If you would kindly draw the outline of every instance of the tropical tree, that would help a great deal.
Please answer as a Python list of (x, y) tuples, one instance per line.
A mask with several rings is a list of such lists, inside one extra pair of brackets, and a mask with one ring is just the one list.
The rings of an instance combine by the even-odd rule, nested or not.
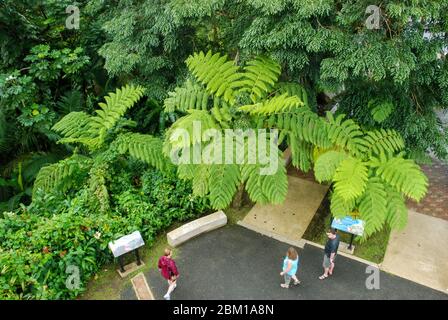
[[(325, 117), (318, 116), (309, 106), (306, 90), (298, 84), (279, 82), (281, 67), (277, 62), (267, 57), (261, 56), (249, 61), (242, 68), (218, 53), (195, 53), (186, 60), (191, 76), (182, 87), (176, 88), (165, 101), (165, 111), (184, 110), (186, 115), (176, 121), (166, 134), (164, 152), (167, 157), (172, 157), (173, 153), (187, 154), (187, 161), (179, 163), (177, 170), (179, 178), (192, 180), (194, 194), (208, 197), (213, 207), (219, 209), (227, 207), (242, 184), (252, 200), (259, 203), (280, 203), (285, 199), (287, 191), (287, 176), (279, 145), (285, 143), (291, 148), (293, 165), (306, 172), (314, 168), (317, 181), (328, 181), (334, 185), (331, 201), (331, 210), (334, 216), (345, 216), (356, 210), (367, 223), (366, 234), (370, 234), (382, 228), (386, 222), (393, 228), (402, 227), (406, 224), (407, 212), (404, 202), (404, 196), (420, 201), (427, 191), (427, 179), (413, 160), (407, 159), (403, 150), (405, 146), (402, 137), (394, 130), (366, 130), (344, 115), (335, 116), (329, 111)], [(275, 144), (277, 163), (274, 174), (261, 174), (260, 169), (263, 165), (258, 157), (254, 164), (248, 159), (249, 139), (244, 139), (245, 148), (240, 162), (226, 163), (221, 162), (195, 163), (188, 151), (199, 147), (203, 150), (220, 144), (226, 139), (211, 139), (206, 132), (211, 129), (220, 130), (220, 135), (224, 136), (225, 129), (276, 129), (281, 133)], [(270, 133), (261, 138), (266, 139), (266, 143), (257, 142), (257, 149), (275, 139)], [(180, 129), (188, 132), (187, 139), (182, 138), (175, 132)], [(200, 122), (200, 134), (194, 134), (194, 122)], [(236, 152), (233, 147), (224, 150), (231, 153)]]
[(37, 175), (33, 190), (34, 195), (40, 192), (46, 192), (57, 189), (63, 192), (78, 185), (88, 184), (92, 193), (98, 201), (99, 209), (105, 212), (109, 207), (109, 197), (105, 180), (109, 163), (118, 157), (128, 155), (149, 164), (162, 171), (168, 171), (170, 166), (162, 154), (162, 141), (154, 136), (130, 132), (125, 127), (134, 126), (134, 122), (123, 117), (128, 110), (143, 96), (144, 89), (139, 86), (126, 86), (106, 96), (104, 102), (99, 103), (99, 109), (95, 110), (96, 115), (90, 115), (81, 111), (71, 112), (54, 125), (52, 129), (62, 136), (58, 143), (78, 145), (73, 155), (59, 162), (43, 167)]
[[(397, 130), (406, 142), (405, 147), (408, 154), (419, 161), (427, 161), (429, 151), (440, 159), (447, 159), (448, 131), (440, 122), (435, 111), (447, 108), (448, 98), (446, 94), (448, 85), (446, 56), (448, 21), (448, 1), (406, 1), (398, 0), (376, 1), (359, 0), (349, 1), (323, 0), (319, 1), (291, 0), (262, 1), (258, 0), (217, 0), (195, 1), (178, 0), (159, 2), (140, 0), (131, 3), (121, 2), (112, 10), (103, 11), (102, 17), (108, 39), (99, 52), (106, 60), (105, 67), (110, 73), (133, 79), (151, 89), (151, 94), (163, 99), (167, 89), (184, 77), (183, 61), (191, 54), (200, 50), (226, 53), (242, 61), (247, 61), (252, 56), (262, 54), (274, 57), (282, 65), (282, 78), (300, 82), (308, 91), (310, 108), (319, 110), (320, 115), (336, 106), (339, 112), (355, 120), (364, 127)], [(378, 9), (378, 28), (371, 28), (367, 22), (372, 19), (372, 4)]]

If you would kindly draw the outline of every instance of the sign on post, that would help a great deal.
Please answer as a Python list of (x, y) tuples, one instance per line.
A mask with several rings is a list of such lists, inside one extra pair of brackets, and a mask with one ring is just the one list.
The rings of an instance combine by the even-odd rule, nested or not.
[(331, 227), (339, 230), (359, 236), (362, 236), (364, 232), (365, 225), (365, 221), (358, 219), (354, 219), (354, 218), (350, 216), (346, 216), (346, 217), (340, 219), (334, 217)]
[(144, 245), (144, 242), (139, 231), (136, 231), (120, 238), (118, 240), (109, 242), (109, 247), (115, 257), (118, 257), (122, 255), (132, 251)]
[[(141, 262), (139, 254), (138, 249), (144, 245), (144, 242), (139, 231), (136, 231), (128, 235), (122, 237), (115, 241), (111, 241), (108, 245), (113, 254), (115, 258), (118, 258), (120, 266), (120, 271), (124, 274), (125, 270), (123, 263), (123, 255), (134, 250), (137, 261), (137, 266), (141, 266)], [(120, 274), (122, 277), (124, 275)]]

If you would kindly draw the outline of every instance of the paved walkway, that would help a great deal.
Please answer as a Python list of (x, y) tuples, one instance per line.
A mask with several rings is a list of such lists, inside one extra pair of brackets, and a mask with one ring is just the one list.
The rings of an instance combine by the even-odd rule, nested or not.
[[(367, 276), (365, 264), (339, 255), (335, 272), (332, 278), (322, 281), (317, 278), (321, 274), (322, 250), (307, 244), (304, 249), (299, 251), (301, 262), (298, 275), (302, 281), (302, 285), (287, 290), (280, 288), (281, 277), (279, 275), (284, 254), (289, 245), (238, 226), (227, 226), (191, 240), (179, 248), (177, 262), (181, 275), (177, 288), (172, 295), (172, 300), (227, 299), (357, 299), (448, 299), (448, 295), (396, 276), (380, 272), (380, 290), (368, 290), (365, 285)], [(155, 269), (145, 273), (149, 285), (156, 299), (161, 299), (167, 288), (166, 283)], [(133, 289), (128, 287), (122, 294), (122, 299), (136, 299)]]
[(281, 204), (277, 205), (265, 204), (266, 205), (257, 204), (253, 207), (243, 220), (242, 225), (246, 227), (285, 242), (301, 246), (299, 243), (328, 190), (328, 186), (309, 181), (298, 177), (288, 176), (288, 192), (285, 201)]
[(448, 221), (422, 214), (409, 210), (408, 217), (408, 223), (406, 227), (403, 231), (396, 231), (392, 232), (383, 263), (381, 265), (381, 269), (422, 284), (448, 293), (448, 251), (446, 245), (448, 242)]

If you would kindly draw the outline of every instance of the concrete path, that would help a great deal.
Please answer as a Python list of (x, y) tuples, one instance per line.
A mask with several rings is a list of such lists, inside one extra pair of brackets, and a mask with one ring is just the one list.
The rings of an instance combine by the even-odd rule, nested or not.
[(391, 235), (383, 263), (381, 265), (381, 269), (430, 287), (448, 293), (448, 221), (418, 213), (409, 209), (409, 217), (408, 224), (404, 230), (399, 232), (393, 231)]
[[(288, 245), (239, 226), (227, 226), (191, 240), (179, 247), (177, 262), (181, 276), (177, 287), (172, 296), (172, 300), (213, 299), (349, 299), (439, 299), (448, 300), (448, 295), (385, 272), (380, 272), (380, 290), (368, 290), (365, 285), (367, 277), (365, 264), (338, 255), (335, 273), (331, 278), (322, 281), (317, 278), (322, 272), (321, 268), (323, 251), (307, 244), (303, 250), (299, 250), (301, 264), (298, 275), (302, 282), (301, 286), (283, 289), (279, 286), (283, 278), (279, 276), (284, 255)], [(156, 299), (162, 299), (168, 286), (156, 269), (144, 273)], [(122, 294), (122, 299), (136, 299), (133, 288), (128, 288)]]
[(289, 186), (287, 196), (283, 204), (277, 205), (264, 205), (256, 204), (242, 221), (245, 227), (289, 243), (295, 243), (301, 240), (302, 237), (328, 190), (328, 186), (320, 184), (296, 177), (288, 176), (288, 182)]

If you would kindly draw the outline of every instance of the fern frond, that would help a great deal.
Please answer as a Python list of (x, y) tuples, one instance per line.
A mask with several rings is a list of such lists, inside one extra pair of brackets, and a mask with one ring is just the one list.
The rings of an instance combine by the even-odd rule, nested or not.
[(384, 101), (372, 100), (368, 102), (368, 107), (371, 111), (371, 114), (373, 118), (377, 123), (381, 123), (387, 119), (394, 110), (395, 108), (393, 103), (389, 101)]
[(386, 157), (382, 156), (383, 157), (371, 159), (372, 166), (377, 168), (376, 170), (376, 174), (392, 186), (407, 196), (419, 202), (426, 194), (428, 186), (428, 180), (417, 164), (413, 160), (400, 157), (394, 157), (387, 159)]
[(122, 154), (129, 152), (130, 156), (147, 163), (161, 171), (168, 172), (172, 167), (170, 160), (164, 157), (162, 150), (163, 148), (163, 142), (158, 138), (148, 135), (136, 133), (127, 133), (121, 135), (113, 142), (117, 144), (118, 151)]
[(297, 96), (303, 103), (307, 108), (308, 106), (308, 96), (306, 91), (305, 88), (298, 83), (288, 82), (278, 82), (276, 85), (275, 89), (280, 95), (286, 93), (290, 96)]
[(210, 178), (211, 165), (201, 164), (197, 165), (191, 165), (193, 169), (193, 178), (192, 182), (193, 194), (197, 196), (203, 197), (207, 195), (209, 193), (210, 187)]
[(170, 128), (167, 132), (166, 135), (164, 147), (164, 154), (169, 157), (172, 150), (187, 148), (196, 144), (201, 144), (203, 140), (203, 132), (209, 129), (215, 129), (220, 130), (221, 128), (212, 115), (208, 111), (202, 110), (189, 110), (187, 115), (177, 120)]
[(73, 90), (65, 93), (65, 95), (61, 97), (57, 104), (59, 111), (63, 114), (68, 114), (68, 113), (81, 110), (83, 105), (83, 100), (81, 92), (77, 90)]
[(301, 107), (291, 112), (285, 112), (268, 116), (269, 117), (260, 116), (260, 119), (265, 122), (267, 127), (276, 128), (283, 130), (291, 131), (296, 136), (300, 139), (325, 149), (331, 147), (331, 142), (328, 138), (327, 127), (327, 123), (323, 121), (318, 115), (306, 107)]
[(118, 121), (131, 106), (143, 96), (143, 87), (126, 86), (121, 89), (117, 89), (116, 93), (111, 93), (105, 97), (106, 103), (99, 103), (100, 109), (95, 111), (98, 116), (90, 116), (83, 112), (70, 112), (51, 128), (65, 137), (57, 142), (59, 143), (81, 143), (86, 145), (91, 149), (97, 149), (102, 145), (108, 131), (114, 127)]
[(67, 191), (76, 181), (72, 178), (75, 174), (79, 180), (87, 173), (92, 160), (87, 157), (79, 155), (75, 155), (56, 163), (42, 167), (36, 177), (33, 188), (33, 195), (34, 197), (39, 189), (43, 190), (45, 192), (49, 192), (57, 188), (63, 192)]
[(346, 159), (347, 155), (343, 152), (331, 150), (324, 153), (317, 158), (314, 168), (314, 172), (316, 180), (320, 183), (324, 181), (332, 181), (337, 169), (342, 161)]
[(266, 204), (266, 203), (279, 204), (283, 202), (286, 197), (288, 186), (286, 171), (281, 153), (279, 153), (277, 162), (278, 166), (275, 174), (269, 175), (265, 175), (261, 174), (261, 169), (263, 166), (259, 164), (250, 164), (246, 163), (242, 165), (241, 170), (242, 181), (246, 183), (245, 187), (251, 199), (257, 203)]
[(246, 112), (248, 112), (252, 115), (269, 115), (273, 114), (280, 113), (290, 112), (304, 105), (302, 101), (296, 96), (290, 96), (286, 93), (279, 96), (275, 96), (269, 99), (265, 100), (261, 103), (246, 105), (239, 107), (239, 110)]
[(202, 51), (199, 53), (195, 53), (186, 60), (187, 66), (191, 73), (195, 76), (197, 80), (205, 86), (208, 93), (219, 97), (223, 96), (223, 99), (227, 102), (234, 102), (234, 91), (239, 85), (237, 81), (243, 76), (242, 73), (238, 73), (239, 67), (234, 65), (233, 61), (227, 61), (227, 55), (222, 56), (218, 53), (212, 54), (210, 50), (206, 55)]
[(377, 177), (374, 177), (369, 179), (367, 183), (365, 191), (363, 195), (361, 196), (359, 204), (359, 210), (360, 216), (365, 222), (365, 236), (369, 236), (375, 232), (381, 230), (383, 226), (386, 221), (387, 213), (387, 202), (388, 204), (387, 195), (383, 182)]
[[(218, 103), (215, 103), (215, 106), (210, 110), (212, 115), (215, 119), (220, 125), (223, 129), (227, 129), (230, 128), (230, 123), (233, 118), (232, 115), (231, 111), (228, 105), (223, 101), (222, 100), (222, 104), (220, 107)], [(214, 99), (215, 102), (219, 101), (219, 97)]]
[(335, 119), (331, 112), (327, 112), (328, 128), (328, 136), (331, 142), (341, 147), (346, 149), (354, 155), (358, 155), (363, 153), (365, 149), (363, 142), (363, 133), (360, 128), (352, 119), (344, 120), (345, 115), (341, 114)]
[(168, 95), (169, 97), (164, 100), (164, 107), (166, 112), (182, 111), (186, 111), (190, 109), (207, 110), (208, 108), (208, 103), (210, 96), (202, 87), (188, 80), (183, 87), (177, 87), (174, 92), (169, 92)]
[(210, 181), (210, 193), (209, 197), (211, 205), (215, 209), (224, 209), (230, 204), (239, 184), (241, 179), (239, 166), (235, 164), (212, 164), (210, 170), (209, 176), (213, 178)]
[(179, 164), (177, 167), (177, 173), (179, 178), (183, 180), (193, 180), (195, 172), (195, 169), (196, 165), (192, 164)]
[(400, 134), (394, 130), (388, 129), (380, 129), (373, 131), (368, 131), (363, 138), (366, 149), (366, 153), (368, 156), (375, 155), (379, 155), (383, 153), (388, 153), (392, 154), (403, 150), (405, 146), (404, 141)]
[(103, 143), (108, 130), (112, 129), (120, 118), (125, 114), (127, 110), (131, 107), (143, 96), (144, 90), (141, 86), (131, 86), (127, 85), (119, 89), (117, 89), (115, 93), (111, 93), (105, 97), (106, 103), (98, 103), (101, 109), (95, 110), (97, 116), (92, 116), (90, 123), (90, 131), (93, 131), (98, 138), (94, 142), (93, 147), (97, 148)]
[(393, 188), (386, 185), (387, 201), (386, 208), (387, 206), (387, 213), (386, 220), (390, 227), (397, 230), (403, 229), (406, 226), (408, 218), (408, 210), (406, 206), (404, 197), (397, 191)]
[(266, 57), (258, 56), (255, 60), (248, 61), (244, 69), (243, 79), (238, 82), (237, 85), (242, 87), (240, 91), (247, 91), (253, 103), (265, 97), (272, 90), (276, 83), (281, 72), (281, 68), (278, 62)]
[(79, 142), (84, 144), (89, 145), (95, 136), (90, 130), (91, 120), (91, 116), (83, 112), (71, 112), (65, 116), (52, 127), (52, 129), (60, 134), (65, 137), (58, 141), (58, 143), (66, 143)]
[(293, 166), (300, 168), (300, 170), (304, 172), (308, 172), (311, 168), (312, 160), (313, 145), (297, 138), (294, 134), (290, 133), (288, 135), (288, 144), (291, 149), (291, 157)]
[(342, 218), (348, 215), (350, 215), (355, 207), (355, 200), (351, 200), (347, 201), (338, 194), (334, 192), (333, 192), (331, 196), (331, 199), (330, 210), (332, 214), (335, 218)]
[(335, 192), (347, 201), (355, 199), (364, 193), (368, 177), (368, 170), (366, 164), (360, 160), (352, 157), (348, 157), (342, 161), (336, 170), (333, 180), (335, 182), (334, 186)]

